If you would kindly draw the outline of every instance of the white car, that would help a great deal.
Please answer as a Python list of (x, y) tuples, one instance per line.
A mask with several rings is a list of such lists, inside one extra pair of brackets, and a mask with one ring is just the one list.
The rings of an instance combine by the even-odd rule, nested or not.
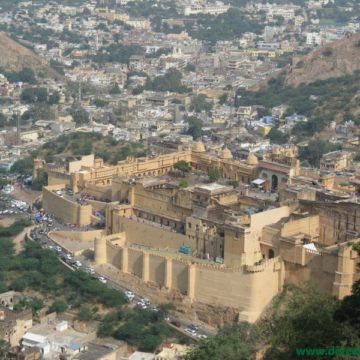
[(62, 248), (60, 246), (56, 246), (56, 250), (59, 252), (63, 251), (62, 250)]
[(98, 276), (98, 279), (101, 283), (106, 284), (107, 282), (107, 281), (104, 277), (100, 276), (99, 278)]
[(76, 267), (80, 268), (82, 265), (82, 263), (80, 261), (76, 261), (75, 264)]
[(125, 291), (125, 296), (130, 300), (131, 300), (136, 296), (130, 291)]
[(196, 336), (197, 334), (195, 330), (188, 328), (186, 328), (185, 331), (186, 332), (192, 335), (192, 336)]
[(201, 334), (197, 336), (199, 337), (197, 338), (202, 339), (207, 339), (207, 335), (203, 334)]

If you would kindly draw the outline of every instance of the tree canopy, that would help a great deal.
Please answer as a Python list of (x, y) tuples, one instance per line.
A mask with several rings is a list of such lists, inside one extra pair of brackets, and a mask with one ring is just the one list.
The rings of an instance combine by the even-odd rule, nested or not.
[(184, 160), (180, 160), (174, 164), (174, 169), (178, 170), (184, 173), (187, 172), (189, 172), (191, 170), (191, 166), (188, 162)]
[[(263, 360), (295, 360), (300, 358), (300, 350), (304, 349), (327, 349), (335, 347), (357, 347), (359, 343), (359, 317), (360, 281), (354, 284), (353, 294), (339, 302), (325, 293), (313, 284), (308, 283), (298, 287), (291, 285), (287, 286), (281, 294), (277, 297), (261, 320), (255, 324), (243, 323), (222, 329), (217, 336), (201, 341), (198, 346), (189, 351), (184, 360), (212, 360), (223, 359), (230, 360), (253, 359), (258, 350), (265, 351)], [(342, 359), (342, 357), (324, 357), (324, 359)], [(301, 358), (311, 359), (305, 355)]]
[(195, 95), (192, 100), (191, 107), (194, 111), (198, 113), (203, 111), (208, 112), (213, 108), (213, 102), (209, 100), (209, 98), (204, 94), (198, 94), (200, 95)]
[(202, 130), (203, 124), (202, 120), (196, 117), (192, 116), (187, 119), (188, 125), (188, 127), (187, 134), (191, 135), (195, 141), (196, 140), (199, 139), (202, 135)]
[(9, 82), (13, 83), (18, 82), (22, 82), (32, 84), (36, 84), (36, 79), (35, 74), (33, 70), (25, 67), (26, 68), (24, 68), (18, 72), (11, 72), (0, 69), (0, 72), (4, 74)]
[(89, 115), (87, 111), (80, 106), (79, 105), (77, 106), (73, 106), (70, 112), (77, 126), (80, 126), (88, 123), (90, 119), (89, 120)]
[(202, 40), (208, 41), (213, 43), (217, 41), (226, 40), (232, 40), (240, 37), (246, 32), (260, 33), (264, 26), (259, 23), (261, 22), (252, 19), (246, 14), (238, 8), (231, 8), (225, 13), (217, 16), (203, 15), (198, 16), (195, 28), (191, 24), (187, 25), (187, 30), (192, 37)]
[(310, 140), (307, 146), (305, 147), (301, 147), (299, 156), (302, 161), (306, 160), (308, 161), (310, 165), (319, 167), (321, 157), (326, 153), (336, 150), (337, 150), (341, 149), (339, 145), (332, 144), (328, 142), (323, 140), (318, 139), (316, 140)]
[(129, 62), (130, 57), (134, 55), (144, 55), (144, 50), (141, 46), (135, 45), (124, 45), (120, 43), (113, 43), (108, 46), (103, 48), (93, 57), (93, 61), (97, 63), (116, 62), (125, 64)]
[(211, 182), (217, 182), (220, 178), (220, 171), (218, 167), (216, 167), (209, 170), (209, 178)]

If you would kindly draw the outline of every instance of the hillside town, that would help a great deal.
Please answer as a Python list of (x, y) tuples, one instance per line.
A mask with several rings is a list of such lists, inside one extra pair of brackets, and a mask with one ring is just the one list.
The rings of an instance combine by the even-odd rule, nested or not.
[[(360, 304), (360, 142), (360, 3), (356, 0), (281, 0), (277, 1), (239, 0), (61, 0), (22, 1), (2, 0), (0, 8), (0, 359), (148, 360), (198, 360), (297, 359), (299, 348), (345, 346), (355, 349), (360, 337), (357, 309)], [(326, 322), (297, 327), (317, 312), (333, 322), (329, 326), (339, 332), (326, 339), (319, 335), (319, 342), (306, 342), (302, 335), (322, 334)], [(283, 341), (280, 327), (287, 327), (292, 336)]]

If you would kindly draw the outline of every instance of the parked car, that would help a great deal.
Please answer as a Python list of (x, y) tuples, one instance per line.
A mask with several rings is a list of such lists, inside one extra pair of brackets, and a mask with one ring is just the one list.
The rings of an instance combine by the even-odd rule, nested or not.
[(98, 279), (101, 283), (106, 284), (107, 282), (107, 281), (104, 277), (100, 276), (99, 275)]
[(185, 331), (186, 332), (192, 335), (192, 336), (196, 336), (197, 334), (195, 330), (188, 328), (186, 328)]
[(131, 301), (135, 296), (131, 291), (125, 291), (125, 296)]

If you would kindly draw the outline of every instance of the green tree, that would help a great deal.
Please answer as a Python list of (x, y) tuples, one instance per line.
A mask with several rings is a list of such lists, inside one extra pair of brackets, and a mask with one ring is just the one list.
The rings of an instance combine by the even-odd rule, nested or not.
[(239, 181), (237, 180), (228, 180), (226, 183), (226, 184), (234, 187), (234, 188), (238, 188), (239, 186)]
[(88, 321), (92, 320), (94, 315), (92, 310), (88, 307), (81, 307), (78, 312), (78, 319), (84, 321)]
[(108, 101), (101, 99), (95, 99), (93, 102), (93, 103), (97, 108), (101, 108), (106, 106), (110, 103)]
[(157, 76), (152, 80), (148, 79), (145, 85), (145, 90), (159, 91), (163, 92), (166, 91), (182, 93), (186, 93), (192, 90), (183, 85), (181, 80), (182, 78), (182, 74), (179, 70), (170, 68), (165, 75)]
[(111, 95), (114, 95), (121, 94), (121, 91), (119, 86), (116, 82), (111, 88), (109, 91), (110, 96)]
[(285, 19), (284, 17), (280, 15), (281, 16), (276, 16), (274, 17), (275, 23), (278, 26), (280, 26), (284, 24), (285, 23)]
[(43, 169), (39, 169), (37, 172), (37, 178), (33, 180), (31, 188), (34, 190), (41, 191), (43, 186), (47, 186), (48, 184), (48, 176), (47, 172)]
[(217, 182), (220, 178), (220, 171), (218, 167), (213, 167), (215, 168), (210, 169), (209, 174), (209, 178), (211, 182)]
[(194, 65), (190, 63), (188, 63), (185, 67), (185, 71), (191, 72), (195, 72), (196, 68), (195, 65)]
[(44, 307), (44, 301), (41, 299), (36, 297), (32, 299), (31, 299), (29, 303), (28, 302), (28, 307), (31, 308), (33, 316), (36, 316), (40, 310)]
[(224, 104), (227, 102), (229, 95), (228, 97), (228, 93), (223, 93), (219, 98), (219, 103), (223, 105)]
[(298, 358), (295, 352), (296, 348), (326, 348), (332, 346), (340, 346), (343, 344), (351, 345), (359, 341), (359, 339), (354, 339), (351, 328), (338, 322), (334, 318), (334, 313), (338, 307), (338, 302), (334, 299), (326, 294), (322, 293), (317, 287), (309, 284), (302, 288), (293, 288), (287, 300), (283, 305), (284, 311), (274, 311), (272, 316), (263, 322), (263, 326), (266, 336), (270, 342), (270, 346), (265, 355), (266, 360), (296, 359)]
[(214, 43), (220, 40), (232, 40), (240, 37), (246, 32), (260, 33), (263, 28), (262, 22), (258, 20), (250, 18), (243, 10), (234, 7), (229, 9), (226, 13), (217, 16), (207, 15), (201, 15), (197, 17), (196, 26), (189, 24), (187, 26), (187, 30), (192, 37), (209, 42)]
[(56, 299), (50, 307), (48, 311), (48, 313), (52, 313), (54, 312), (58, 313), (62, 313), (66, 311), (68, 309), (68, 305), (67, 304), (64, 300), (58, 299)]
[(271, 143), (279, 144), (283, 144), (288, 142), (288, 135), (287, 135), (279, 130), (275, 127), (272, 127), (268, 135), (269, 139), (270, 139)]
[(99, 325), (97, 333), (99, 337), (105, 337), (112, 336), (113, 332), (114, 332), (114, 328), (113, 324), (106, 322), (104, 322)]
[(182, 173), (186, 173), (190, 171), (191, 171), (191, 166), (187, 161), (183, 160), (180, 160), (174, 164), (174, 169), (181, 171)]
[(187, 119), (188, 125), (188, 127), (187, 134), (191, 135), (195, 141), (196, 140), (199, 139), (202, 135), (202, 128), (203, 124), (202, 120), (196, 117), (192, 116)]
[(339, 308), (335, 311), (334, 318), (338, 321), (343, 324), (347, 324), (356, 330), (357, 335), (360, 339), (360, 310), (359, 312), (360, 306), (360, 281), (356, 281), (353, 286), (351, 295), (345, 297), (341, 302)]
[(299, 156), (301, 160), (306, 160), (313, 166), (319, 166), (320, 160), (323, 155), (323, 154), (336, 150), (337, 150), (341, 147), (339, 145), (335, 145), (330, 143), (326, 141), (321, 140), (317, 139), (319, 140), (310, 140), (307, 147), (301, 147)]
[(70, 112), (77, 126), (80, 126), (88, 123), (89, 121), (89, 115), (86, 110), (81, 107), (82, 106), (75, 106), (77, 105), (73, 106)]
[(108, 46), (101, 49), (102, 51), (98, 52), (93, 58), (93, 61), (99, 63), (114, 62), (127, 64), (129, 60), (132, 55), (143, 55), (145, 50), (141, 46), (135, 45), (124, 45), (120, 43), (113, 43)]
[(35, 84), (36, 82), (35, 74), (33, 70), (30, 68), (26, 68), (25, 66), (19, 73), (19, 81), (26, 82), (30, 84)]
[(218, 336), (209, 338), (200, 342), (198, 346), (189, 351), (189, 353), (185, 356), (185, 360), (247, 360), (251, 359), (254, 351), (258, 336), (255, 330), (255, 327), (247, 323), (240, 323), (237, 327), (229, 328), (222, 331)]
[(9, 343), (7, 341), (0, 339), (0, 359), (6, 359), (7, 352), (9, 351), (11, 347)]
[(10, 172), (14, 173), (18, 173), (22, 175), (32, 175), (33, 170), (34, 166), (34, 162), (32, 158), (31, 157), (27, 157), (27, 158), (20, 159), (15, 162), (12, 166), (10, 170)]
[(23, 68), (21, 71), (17, 72), (9, 72), (2, 70), (2, 71), (8, 80), (8, 81), (12, 83), (19, 82), (23, 82), (31, 84), (36, 84), (36, 79), (35, 74), (33, 70), (29, 68)]
[(27, 103), (44, 102), (48, 101), (48, 93), (46, 88), (38, 87), (40, 88), (28, 88), (23, 90), (21, 94), (21, 100)]
[(0, 128), (5, 128), (3, 127), (7, 126), (8, 122), (7, 117), (2, 113), (0, 113)]
[(198, 94), (200, 95), (195, 95), (192, 100), (191, 107), (195, 112), (200, 112), (204, 111), (208, 112), (212, 109), (213, 105), (212, 101), (209, 101), (209, 98), (204, 94)]
[(50, 105), (58, 104), (60, 100), (60, 93), (57, 91), (56, 91), (52, 93), (49, 97), (48, 101)]
[(181, 180), (179, 183), (179, 187), (183, 188), (187, 188), (189, 185), (188, 181), (186, 180)]

